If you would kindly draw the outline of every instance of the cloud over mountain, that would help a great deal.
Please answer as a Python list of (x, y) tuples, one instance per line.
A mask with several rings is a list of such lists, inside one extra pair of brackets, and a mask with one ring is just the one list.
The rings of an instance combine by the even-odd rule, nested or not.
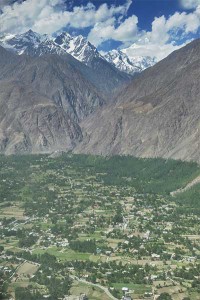
[(180, 4), (181, 4), (183, 8), (187, 9), (191, 9), (196, 8), (199, 4), (200, 6), (200, 0), (180, 0)]
[(110, 40), (121, 43), (121, 48), (128, 48), (129, 54), (140, 56), (142, 55), (155, 56), (160, 59), (192, 40), (194, 35), (198, 33), (200, 26), (200, 0), (180, 0), (181, 6), (186, 11), (178, 11), (168, 16), (163, 15), (155, 17), (151, 24), (151, 29), (141, 29), (139, 16), (134, 13), (134, 9), (130, 12), (130, 7), (135, 5), (132, 0), (121, 1), (120, 4), (110, 4), (108, 0), (97, 6), (94, 2), (86, 1), (81, 4), (76, 2), (72, 6), (68, 1), (62, 0), (24, 0), (26, 1), (3, 0), (0, 7), (2, 11), (0, 18), (0, 27), (2, 33), (21, 33), (31, 29), (39, 33), (46, 33), (51, 35), (62, 30), (64, 28), (71, 28), (71, 30), (84, 30), (87, 37), (95, 46), (99, 46), (103, 43)]
[(14, 32), (21, 33), (31, 28), (32, 29), (40, 33), (46, 33), (51, 34), (59, 30), (68, 25), (74, 28), (82, 28), (94, 26), (97, 22), (103, 22), (111, 18), (125, 15), (130, 5), (131, 1), (129, 0), (124, 3), (124, 5), (115, 6), (113, 5), (109, 7), (106, 3), (102, 4), (98, 9), (93, 4), (89, 2), (85, 5), (78, 6), (74, 6), (72, 10), (68, 10), (67, 5), (64, 0), (27, 0), (23, 2), (17, 2), (10, 6), (4, 6), (0, 20), (1, 32)]

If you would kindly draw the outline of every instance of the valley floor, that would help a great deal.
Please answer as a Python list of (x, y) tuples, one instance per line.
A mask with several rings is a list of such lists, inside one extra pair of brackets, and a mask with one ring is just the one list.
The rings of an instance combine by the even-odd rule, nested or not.
[[(199, 188), (198, 183), (189, 190), (184, 188), (200, 174), (200, 167), (196, 164), (177, 161), (157, 159), (139, 159), (128, 157), (118, 157), (106, 158), (94, 156), (64, 154), (54, 159), (44, 155), (0, 157), (0, 193), (1, 197), (0, 206), (0, 299), (30, 300), (45, 299), (55, 300), (60, 299), (83, 300), (90, 299), (97, 300), (122, 299), (125, 295), (131, 299), (147, 299), (198, 300), (200, 293), (200, 222)], [(170, 192), (182, 189), (181, 198), (175, 194), (171, 197)]]

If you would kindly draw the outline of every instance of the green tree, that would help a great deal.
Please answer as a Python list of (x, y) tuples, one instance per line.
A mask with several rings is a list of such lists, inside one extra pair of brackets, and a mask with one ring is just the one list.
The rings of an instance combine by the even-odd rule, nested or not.
[(158, 300), (173, 300), (170, 294), (169, 294), (165, 292), (166, 293), (161, 293), (159, 297), (158, 296)]

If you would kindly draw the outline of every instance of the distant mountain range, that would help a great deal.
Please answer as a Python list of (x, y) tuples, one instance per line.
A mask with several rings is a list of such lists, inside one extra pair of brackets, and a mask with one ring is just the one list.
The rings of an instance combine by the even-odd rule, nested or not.
[(8, 34), (0, 37), (0, 44), (5, 48), (15, 51), (19, 54), (25, 54), (33, 56), (40, 56), (48, 53), (61, 55), (67, 52), (68, 53), (78, 60), (91, 67), (95, 65), (96, 61), (107, 61), (117, 68), (120, 71), (132, 75), (141, 71), (151, 66), (156, 63), (156, 60), (149, 57), (137, 57), (131, 58), (121, 51), (115, 50), (108, 52), (104, 56), (100, 54), (96, 47), (90, 43), (87, 39), (80, 35), (75, 37), (65, 32), (59, 35), (55, 39), (47, 35), (41, 35), (30, 30), (29, 31), (19, 35), (12, 35)]
[(118, 69), (128, 74), (133, 75), (137, 73), (139, 73), (148, 68), (152, 66), (157, 62), (156, 58), (152, 58), (148, 56), (145, 57), (141, 56), (134, 57), (130, 57), (125, 53), (123, 51), (117, 50), (112, 50), (105, 54), (105, 56), (106, 60), (112, 64)]
[(55, 39), (51, 38), (47, 35), (41, 35), (30, 30), (23, 34), (12, 36), (14, 35), (5, 35), (0, 37), (0, 44), (8, 50), (21, 55), (27, 55), (33, 57), (41, 57), (48, 54), (52, 54), (62, 56), (68, 54), (72, 55), (77, 60), (81, 62), (79, 68), (84, 75), (100, 90), (104, 97), (108, 97), (112, 96), (125, 84), (131, 79), (130, 75), (119, 70), (102, 57), (95, 47), (88, 42), (83, 36), (73, 37), (67, 33), (63, 33)]
[(8, 154), (15, 153), (51, 153), (57, 150), (106, 155), (121, 154), (132, 155), (142, 157), (161, 157), (200, 161), (199, 131), (200, 127), (200, 91), (199, 87), (200, 75), (200, 40), (194, 41), (183, 48), (176, 51), (160, 62), (155, 64), (155, 59), (139, 57), (130, 59), (123, 51), (113, 51), (102, 56), (94, 46), (81, 36), (73, 37), (65, 32), (54, 39), (29, 31), (23, 34), (14, 36), (8, 35), (0, 37), (0, 56), (0, 152)]

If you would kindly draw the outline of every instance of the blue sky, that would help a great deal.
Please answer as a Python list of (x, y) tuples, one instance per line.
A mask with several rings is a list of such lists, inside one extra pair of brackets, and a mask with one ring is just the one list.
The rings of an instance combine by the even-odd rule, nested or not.
[[(134, 14), (138, 16), (139, 21), (139, 25), (141, 29), (146, 29), (150, 30), (151, 28), (151, 24), (153, 21), (155, 17), (159, 17), (163, 15), (167, 17), (173, 14), (177, 11), (184, 11), (180, 5), (180, 1), (176, 0), (134, 0), (130, 6), (126, 16), (130, 16)], [(112, 4), (117, 6), (121, 5), (126, 1), (120, 0), (110, 0), (106, 1), (100, 0), (93, 0), (89, 2), (93, 3), (98, 8), (101, 4), (106, 2), (110, 5), (113, 5)], [(73, 2), (80, 5), (85, 3), (87, 1), (81, 0), (77, 0)]]
[[(134, 14), (138, 17), (138, 25), (141, 30), (146, 30), (150, 31), (151, 29), (152, 23), (155, 17), (160, 17), (164, 15), (168, 17), (176, 12), (183, 12), (184, 10), (180, 4), (180, 1), (176, 0), (134, 0), (130, 6), (130, 7), (125, 18), (129, 17)], [(94, 4), (97, 9), (104, 3), (106, 3), (109, 5), (113, 5), (117, 6), (122, 5), (126, 2), (122, 0), (110, 0), (106, 1), (102, 0), (91, 0), (90, 2)], [(110, 40), (103, 43), (98, 47), (102, 50), (109, 50), (120, 46), (121, 42)], [(71, 33), (76, 35), (77, 34), (81, 34), (87, 36), (91, 28), (78, 29), (74, 29), (69, 27), (64, 28)], [(72, 10), (75, 5), (83, 5), (87, 2), (84, 0), (78, 0), (71, 2), (70, 6), (68, 6), (68, 9)], [(67, 5), (67, 0), (66, 3)]]
[(134, 56), (146, 55), (155, 56), (159, 59), (161, 59), (173, 51), (184, 45), (193, 39), (199, 37), (200, 21), (200, 0), (91, 0), (89, 1), (83, 0), (0, 0), (0, 30), (2, 34), (7, 33), (19, 34), (31, 29), (42, 34), (46, 33), (53, 36), (63, 31), (67, 31), (73, 35), (82, 34), (100, 50), (107, 51), (118, 48), (121, 49), (129, 55)]

